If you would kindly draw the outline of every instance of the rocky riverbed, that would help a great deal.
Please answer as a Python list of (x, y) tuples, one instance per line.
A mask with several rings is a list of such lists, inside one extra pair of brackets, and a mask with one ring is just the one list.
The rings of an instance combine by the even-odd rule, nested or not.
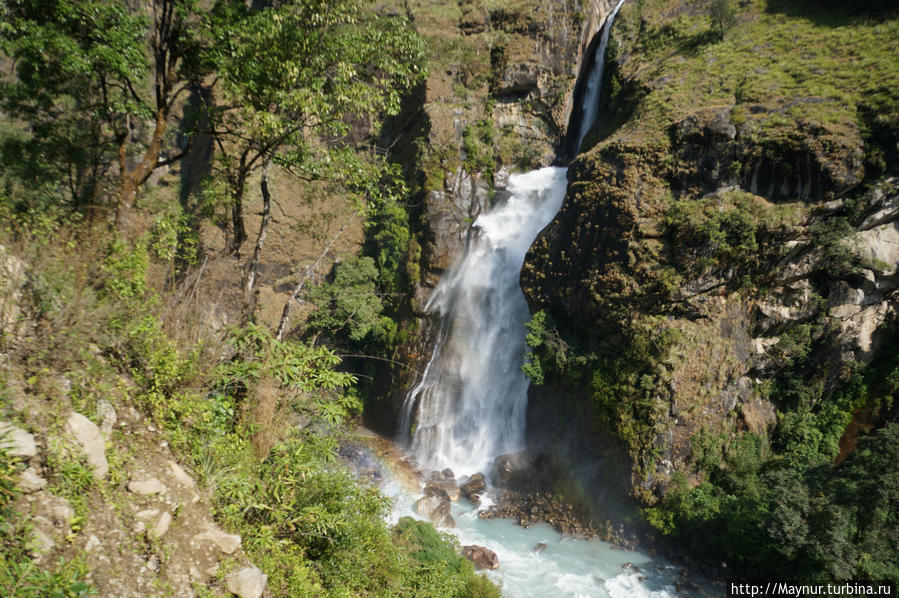
[(685, 562), (673, 562), (633, 550), (633, 538), (623, 538), (610, 524), (591, 520), (587, 513), (548, 484), (559, 480), (550, 459), (535, 453), (519, 453), (499, 457), (487, 472), (469, 476), (457, 475), (452, 470), (422, 471), (408, 455), (391, 441), (360, 428), (354, 436), (341, 444), (341, 455), (360, 477), (378, 485), (397, 502), (390, 518), (397, 519), (410, 514), (427, 520), (456, 537), (461, 551), (476, 567), (503, 585), (504, 595), (512, 597), (537, 595), (622, 597), (647, 596), (660, 597), (721, 595), (708, 581), (695, 577), (696, 565)]
[(439, 471), (421, 471), (413, 459), (389, 440), (360, 428), (355, 438), (342, 443), (341, 453), (359, 475), (379, 484), (386, 475), (377, 462), (389, 464), (390, 475), (396, 478), (407, 491), (419, 496), (415, 503), (415, 511), (441, 529), (456, 526), (451, 511), (452, 502), (466, 501), (479, 508), (476, 516), (481, 519), (508, 519), (527, 529), (539, 523), (545, 523), (564, 536), (583, 539), (600, 539), (622, 548), (635, 549), (637, 539), (632, 535), (626, 535), (623, 528), (616, 529), (610, 521), (596, 521), (584, 506), (565, 499), (556, 487), (562, 476), (560, 468), (545, 454), (527, 451), (497, 456), (489, 472), (457, 477), (450, 468)]

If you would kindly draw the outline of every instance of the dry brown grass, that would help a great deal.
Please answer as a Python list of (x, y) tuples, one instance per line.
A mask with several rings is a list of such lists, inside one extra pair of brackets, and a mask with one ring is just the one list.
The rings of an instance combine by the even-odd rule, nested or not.
[[(347, 220), (354, 209), (351, 199), (323, 184), (303, 181), (281, 170), (272, 169), (269, 186), (272, 194), (272, 218), (261, 256), (257, 279), (258, 301), (255, 314), (256, 320), (272, 329), (276, 328), (284, 305), (303, 267), (315, 261), (329, 241)], [(259, 230), (262, 204), (258, 174), (248, 182), (245, 204), (245, 220), (249, 237), (238, 256), (222, 254), (228, 238), (222, 229), (208, 222), (203, 225), (200, 232), (201, 254), (207, 257), (207, 262), (191, 301), (205, 305), (213, 325), (224, 326), (239, 323), (245, 299), (240, 283)], [(364, 234), (360, 220), (356, 219), (344, 231), (327, 256), (317, 274), (318, 281), (327, 274), (335, 261), (360, 252)], [(294, 309), (291, 319), (294, 326), (302, 322), (301, 310)]]
[[(98, 334), (97, 325), (107, 314), (99, 313), (93, 292), (94, 283), (99, 276), (108, 234), (103, 227), (86, 225), (78, 228), (64, 228), (54, 232), (52, 238), (38, 238), (28, 235), (15, 237), (5, 236), (1, 241), (9, 253), (22, 259), (26, 265), (25, 278), (20, 297), (21, 319), (5, 350), (17, 357), (43, 363), (69, 360), (76, 357), (83, 345), (78, 341), (87, 342)], [(93, 317), (85, 317), (85, 312), (93, 313)]]
[(289, 427), (289, 410), (282, 400), (282, 390), (276, 382), (268, 377), (264, 377), (255, 386), (244, 403), (243, 408), (245, 421), (249, 424), (248, 428), (253, 431), (251, 442), (256, 455), (260, 460), (264, 460), (268, 455), (271, 449), (286, 433)]

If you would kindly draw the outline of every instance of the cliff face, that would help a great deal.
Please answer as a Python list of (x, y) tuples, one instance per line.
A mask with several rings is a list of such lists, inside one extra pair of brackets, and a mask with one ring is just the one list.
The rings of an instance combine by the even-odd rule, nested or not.
[(593, 32), (609, 9), (609, 0), (593, 0), (587, 5), (578, 0), (522, 0), (505, 4), (480, 0), (467, 0), (457, 3), (409, 2), (407, 6), (416, 29), (431, 41), (430, 77), (413, 110), (418, 126), (418, 138), (409, 143), (424, 201), (421, 216), (425, 231), (421, 259), (421, 288), (417, 294), (419, 308), (443, 271), (451, 265), (462, 249), (469, 225), (490, 202), (494, 185), (502, 186), (503, 176), (511, 169), (525, 169), (552, 164), (563, 139), (571, 105), (578, 64)]
[(611, 0), (519, 0), (515, 2), (468, 0), (448, 4), (419, 0), (404, 4), (416, 29), (428, 39), (430, 77), (415, 97), (409, 98), (403, 114), (386, 129), (395, 159), (406, 168), (420, 203), (411, 209), (418, 230), (410, 259), (414, 264), (412, 314), (416, 321), (415, 334), (398, 348), (397, 361), (414, 364), (412, 369), (379, 371), (378, 394), (384, 398), (375, 409), (366, 410), (369, 425), (392, 434), (403, 398), (424, 368), (433, 346), (424, 308), (428, 298), (440, 278), (464, 250), (470, 226), (493, 199), (494, 191), (504, 187), (511, 170), (523, 171), (553, 163), (564, 141), (579, 66), (590, 40), (611, 8)]
[[(742, 2), (729, 29), (709, 19), (709, 3), (648, 0), (626, 4), (613, 28), (600, 119), (569, 171), (569, 193), (564, 208), (531, 249), (521, 279), (533, 311), (545, 310), (555, 322), (561, 341), (535, 347), (536, 361), (542, 359), (548, 386), (592, 404), (596, 421), (629, 453), (631, 494), (652, 505), (665, 494), (676, 473), (699, 485), (707, 473), (696, 439), (714, 436), (725, 448), (748, 431), (774, 443), (793, 412), (820, 413), (854, 373), (878, 357), (886, 341), (883, 325), (895, 316), (899, 265), (898, 93), (895, 88), (899, 24), (888, 9), (875, 9), (861, 15), (844, 8), (784, 7), (780, 2)], [(841, 446), (850, 446), (859, 427), (876, 426), (893, 417), (888, 410), (847, 403), (839, 406)], [(801, 405), (787, 401), (782, 382), (788, 374), (821, 391)], [(554, 391), (533, 391), (537, 403)]]

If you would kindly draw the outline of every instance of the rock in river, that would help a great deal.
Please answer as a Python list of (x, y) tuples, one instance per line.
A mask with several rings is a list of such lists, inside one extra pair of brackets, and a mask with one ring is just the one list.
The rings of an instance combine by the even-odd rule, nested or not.
[(418, 513), (428, 518), (435, 526), (442, 527), (455, 527), (455, 522), (451, 514), (451, 507), (449, 498), (446, 492), (437, 486), (429, 485), (424, 490), (424, 496), (415, 502), (415, 508)]
[(470, 545), (462, 547), (462, 554), (474, 564), (476, 570), (490, 569), (493, 570), (499, 568), (499, 562), (496, 553), (486, 547), (474, 545)]
[(465, 483), (460, 486), (460, 490), (462, 495), (476, 504), (477, 504), (476, 499), (472, 499), (476, 495), (483, 494), (486, 490), (486, 483), (485, 476), (480, 473), (476, 473), (469, 478)]

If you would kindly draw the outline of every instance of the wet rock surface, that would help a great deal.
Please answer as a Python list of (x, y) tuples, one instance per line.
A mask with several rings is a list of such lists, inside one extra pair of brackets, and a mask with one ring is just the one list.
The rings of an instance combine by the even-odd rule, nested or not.
[(430, 473), (427, 479), (429, 487), (438, 488), (443, 491), (451, 502), (457, 502), (463, 494), (459, 485), (457, 485), (453, 471), (447, 468), (439, 472), (435, 471)]
[(490, 473), (493, 483), (501, 487), (511, 489), (528, 490), (551, 485), (558, 476), (551, 459), (546, 455), (537, 451), (528, 450), (497, 456), (494, 460)]
[(475, 565), (475, 570), (483, 570), (485, 569), (494, 570), (499, 568), (499, 560), (495, 552), (483, 546), (472, 545), (462, 546), (462, 554)]
[(429, 485), (424, 488), (424, 496), (419, 499), (415, 504), (415, 511), (428, 518), (436, 527), (455, 527), (455, 522), (451, 514), (451, 503), (448, 494), (442, 489), (433, 485)]
[(480, 501), (478, 495), (483, 494), (487, 488), (485, 476), (481, 473), (477, 473), (472, 475), (469, 479), (460, 486), (460, 492), (465, 498), (477, 505)]
[[(491, 507), (478, 511), (478, 517), (484, 519), (505, 518), (525, 527), (529, 527), (538, 522), (547, 523), (560, 533), (580, 539), (599, 539), (610, 543), (619, 548), (633, 550), (639, 547), (653, 557), (657, 552), (670, 555), (668, 564), (652, 563), (650, 574), (669, 577), (677, 568), (684, 572), (677, 585), (685, 595), (712, 596), (705, 581), (699, 592), (694, 589), (701, 586), (689, 578), (697, 573), (707, 579), (723, 578), (719, 568), (701, 566), (685, 555), (678, 558), (678, 548), (665, 545), (653, 536), (637, 535), (634, 531), (614, 526), (608, 521), (595, 522), (585, 510), (553, 497), (553, 492), (548, 488), (525, 491), (487, 486), (484, 495), (496, 502)], [(343, 441), (341, 455), (354, 455), (347, 463), (362, 480), (366, 478), (365, 472), (372, 468), (376, 479), (388, 477), (406, 487), (407, 492), (423, 494), (418, 502), (431, 501), (449, 508), (450, 504), (444, 497), (452, 494), (444, 490), (446, 484), (459, 482), (462, 486), (476, 476), (451, 478), (443, 472), (421, 471), (411, 457), (391, 441), (361, 428), (351, 442)], [(463, 547), (464, 555), (472, 561), (479, 570), (501, 567), (498, 556), (484, 546), (471, 545)], [(551, 543), (540, 541), (529, 549), (534, 555), (552, 549)], [(627, 569), (640, 576), (642, 571)], [(374, 460), (373, 454), (378, 454), (379, 463)], [(528, 479), (523, 473), (521, 479)]]
[(539, 522), (545, 522), (563, 534), (584, 538), (599, 538), (609, 541), (616, 539), (616, 535), (612, 533), (610, 524), (602, 526), (594, 524), (588, 514), (570, 504), (554, 499), (551, 494), (542, 492), (531, 493), (511, 490), (500, 490), (496, 498), (497, 503), (478, 513), (479, 518), (486, 519), (503, 518), (513, 520), (523, 527), (528, 528)]

